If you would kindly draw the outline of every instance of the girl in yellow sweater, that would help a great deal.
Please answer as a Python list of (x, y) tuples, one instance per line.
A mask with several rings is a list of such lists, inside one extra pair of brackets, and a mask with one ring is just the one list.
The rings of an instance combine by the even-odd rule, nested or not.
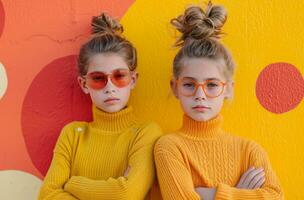
[(221, 111), (224, 100), (232, 97), (233, 91), (233, 79), (234, 65), (231, 55), (219, 40), (222, 34), (221, 29), (226, 20), (226, 10), (221, 6), (213, 6), (210, 2), (204, 12), (199, 6), (188, 7), (184, 14), (170, 21), (182, 35), (175, 44), (181, 47), (173, 62), (173, 71), (174, 77), (171, 81), (171, 88), (179, 101), (184, 112), (183, 124), (179, 131), (161, 137), (154, 147), (155, 158), (159, 183), (164, 200), (193, 200), (200, 199), (233, 200), (282, 199), (283, 195), (277, 178), (272, 168), (266, 153), (261, 146), (252, 141), (228, 134), (221, 127), (223, 119)]
[(105, 14), (92, 18), (92, 38), (81, 47), (79, 58), (79, 75), (78, 80), (83, 92), (90, 95), (93, 103), (93, 122), (72, 122), (63, 128), (54, 150), (53, 159), (41, 189), (39, 197), (40, 200), (73, 200), (77, 199), (86, 200), (141, 200), (148, 196), (148, 192), (153, 183), (154, 177), (153, 151), (154, 143), (161, 134), (160, 128), (154, 123), (140, 123), (133, 114), (132, 107), (127, 105), (131, 90), (134, 88), (138, 75), (136, 71), (137, 59), (136, 50), (131, 43), (122, 36), (123, 28), (117, 21)]

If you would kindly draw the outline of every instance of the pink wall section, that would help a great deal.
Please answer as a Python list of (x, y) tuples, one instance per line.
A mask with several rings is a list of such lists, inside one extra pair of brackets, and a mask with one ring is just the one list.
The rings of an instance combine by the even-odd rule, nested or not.
[[(89, 2), (84, 0), (62, 1), (53, 1), (48, 3), (39, 0), (29, 1), (0, 1), (0, 61), (5, 67), (7, 73), (8, 85), (7, 91), (0, 101), (1, 120), (0, 147), (0, 170), (21, 170), (42, 178), (46, 172), (49, 165), (54, 144), (63, 125), (72, 120), (89, 119), (90, 113), (90, 100), (82, 94), (75, 80), (76, 74), (76, 56), (80, 46), (87, 38), (89, 33), (91, 15), (98, 15), (101, 11), (105, 11), (118, 18), (122, 17), (134, 0), (93, 0)], [(79, 110), (74, 105), (83, 105)]]
[(5, 17), (5, 15), (3, 5), (1, 1), (0, 2), (0, 37), (1, 37), (4, 25)]

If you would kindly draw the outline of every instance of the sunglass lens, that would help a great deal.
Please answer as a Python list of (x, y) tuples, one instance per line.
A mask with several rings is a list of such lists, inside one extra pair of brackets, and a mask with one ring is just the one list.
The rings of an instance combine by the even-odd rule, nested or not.
[(87, 82), (89, 86), (90, 87), (93, 89), (101, 89), (105, 87), (107, 83), (107, 77), (104, 73), (100, 72), (94, 72), (90, 74), (89, 73)]

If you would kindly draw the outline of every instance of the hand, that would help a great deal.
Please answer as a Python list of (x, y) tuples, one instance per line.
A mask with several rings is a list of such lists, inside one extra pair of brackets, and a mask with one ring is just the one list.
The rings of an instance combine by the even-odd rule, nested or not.
[(202, 198), (200, 199), (209, 200), (214, 200), (216, 192), (216, 188), (208, 188), (202, 187), (198, 187), (196, 188), (195, 189), (196, 193), (200, 195), (199, 196)]
[(127, 177), (131, 169), (131, 167), (129, 165), (125, 171), (123, 176), (126, 177)]
[(244, 173), (240, 179), (238, 185), (237, 183), (236, 188), (243, 189), (255, 189), (259, 188), (264, 184), (265, 180), (265, 176), (264, 169), (262, 168), (257, 168), (251, 167), (249, 170)]

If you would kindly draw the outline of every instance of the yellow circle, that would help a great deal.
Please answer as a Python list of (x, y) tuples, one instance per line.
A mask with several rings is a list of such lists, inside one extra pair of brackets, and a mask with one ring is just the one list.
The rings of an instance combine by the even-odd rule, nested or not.
[(12, 170), (6, 170), (4, 171), (0, 171), (0, 186), (1, 190), (0, 195), (0, 199), (7, 200), (11, 199), (12, 200), (30, 200), (37, 199), (39, 191), (42, 181), (36, 177), (28, 173), (20, 171)]
[(1, 62), (0, 64), (0, 100), (3, 97), (6, 91), (8, 83), (6, 72), (5, 68)]

